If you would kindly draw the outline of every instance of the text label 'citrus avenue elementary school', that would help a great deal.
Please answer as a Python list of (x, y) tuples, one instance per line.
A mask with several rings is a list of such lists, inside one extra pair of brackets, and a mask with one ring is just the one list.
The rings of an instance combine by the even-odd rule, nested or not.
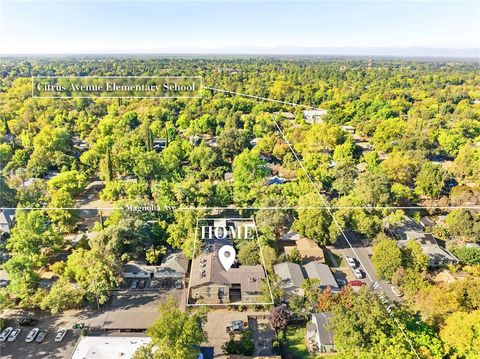
[(37, 98), (89, 98), (93, 97), (112, 98), (196, 98), (201, 97), (202, 83), (202, 78), (194, 76), (176, 77), (164, 76), (166, 77), (137, 77), (133, 76), (121, 77), (93, 77), (32, 77), (32, 97)]

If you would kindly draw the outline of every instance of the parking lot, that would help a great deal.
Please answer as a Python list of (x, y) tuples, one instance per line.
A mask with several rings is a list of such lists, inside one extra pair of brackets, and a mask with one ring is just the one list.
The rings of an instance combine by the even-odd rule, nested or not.
[[(4, 342), (0, 343), (0, 355), (2, 359), (26, 359), (30, 358), (51, 359), (68, 359), (73, 351), (76, 343), (79, 337), (79, 331), (68, 330), (62, 341), (58, 343), (54, 341), (55, 336), (57, 332), (61, 327), (59, 323), (55, 320), (41, 320), (36, 326), (41, 329), (46, 329), (49, 331), (44, 342), (38, 343), (35, 341), (28, 343), (24, 341), (32, 327), (21, 327), (22, 331), (14, 342)], [(7, 325), (19, 329), (18, 320), (7, 320)]]
[(183, 284), (181, 279), (168, 278), (162, 279), (152, 279), (148, 278), (138, 279), (129, 278), (124, 280), (120, 288), (121, 290), (138, 291), (154, 291), (176, 289), (183, 289)]

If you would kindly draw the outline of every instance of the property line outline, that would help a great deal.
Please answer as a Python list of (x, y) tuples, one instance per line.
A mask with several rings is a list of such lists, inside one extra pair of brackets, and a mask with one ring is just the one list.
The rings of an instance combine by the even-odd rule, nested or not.
[(328, 206), (279, 206), (277, 207), (182, 207), (160, 208), (153, 210), (130, 210), (120, 207), (91, 207), (87, 208), (77, 207), (0, 207), (0, 210), (77, 210), (81, 211), (96, 210), (116, 210), (121, 209), (128, 212), (145, 212), (172, 211), (203, 210), (274, 210), (294, 210), (301, 209), (324, 210), (330, 209), (339, 210), (345, 209), (354, 210), (362, 209), (367, 210), (398, 209), (416, 210), (427, 209), (453, 209), (451, 210), (459, 209), (480, 210), (480, 206)]
[[(272, 302), (238, 303), (211, 303), (213, 304), (207, 303), (203, 304), (197, 303), (189, 304), (190, 288), (190, 279), (192, 275), (193, 266), (190, 266), (189, 280), (188, 291), (186, 294), (186, 307), (200, 307), (205, 306), (209, 307), (211, 306), (218, 307), (241, 306), (251, 306), (260, 305), (264, 306), (269, 305), (274, 305), (273, 295), (270, 284), (264, 258), (262, 253), (262, 266), (264, 271), (270, 295)], [(193, 262), (195, 254), (196, 244), (198, 236), (198, 230), (199, 226), (198, 224), (200, 220), (234, 220), (253, 221), (255, 229), (256, 237), (256, 241), (261, 253), (261, 247), (256, 226), (256, 222), (254, 218), (249, 217), (249, 218), (242, 217), (236, 218), (229, 217), (225, 218), (219, 217), (203, 217), (196, 219), (195, 237), (194, 246), (190, 260)]]

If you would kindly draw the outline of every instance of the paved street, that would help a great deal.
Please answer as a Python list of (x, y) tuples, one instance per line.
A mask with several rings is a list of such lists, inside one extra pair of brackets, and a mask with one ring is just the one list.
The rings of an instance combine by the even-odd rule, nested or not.
[[(346, 231), (345, 233), (353, 248), (353, 250), (342, 236), (339, 237), (334, 247), (343, 257), (348, 256), (355, 258), (360, 264), (360, 268), (366, 275), (364, 279), (362, 279), (369, 287), (373, 285), (374, 282), (378, 282), (379, 286), (378, 290), (382, 290), (390, 300), (399, 302), (403, 301), (392, 292), (391, 287), (392, 285), (383, 280), (378, 280), (370, 257), (372, 253), (372, 247), (370, 243), (355, 233)], [(349, 267), (344, 271), (348, 271), (347, 276), (349, 279), (354, 279), (351, 269)]]

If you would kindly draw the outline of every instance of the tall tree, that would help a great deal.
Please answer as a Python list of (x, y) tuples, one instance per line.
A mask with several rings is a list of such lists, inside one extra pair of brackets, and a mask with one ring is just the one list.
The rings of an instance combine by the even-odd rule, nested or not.
[(181, 311), (178, 307), (178, 304), (172, 297), (168, 297), (165, 303), (159, 305), (159, 315), (157, 320), (147, 331), (148, 336), (152, 339), (151, 343), (136, 352), (133, 359), (174, 359), (178, 358), (193, 359), (197, 359), (199, 352), (199, 345), (207, 340), (207, 336), (202, 327), (203, 316)]

